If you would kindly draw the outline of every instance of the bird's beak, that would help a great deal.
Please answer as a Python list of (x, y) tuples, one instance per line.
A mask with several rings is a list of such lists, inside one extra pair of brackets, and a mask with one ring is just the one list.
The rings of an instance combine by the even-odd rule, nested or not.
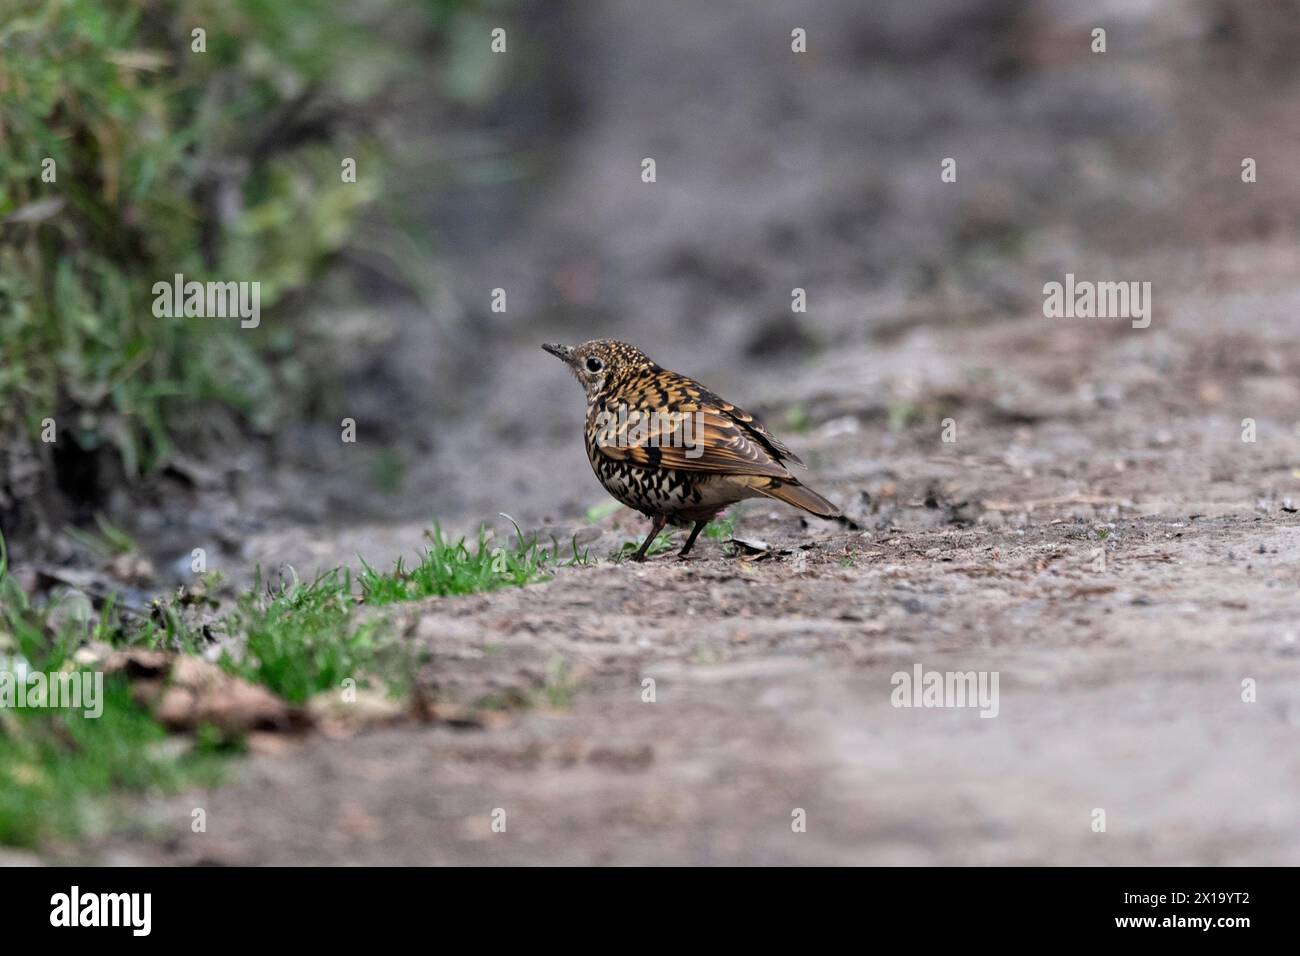
[(571, 364), (573, 352), (572, 348), (567, 346), (556, 344), (542, 344), (543, 350), (555, 356), (563, 361), (567, 364)]

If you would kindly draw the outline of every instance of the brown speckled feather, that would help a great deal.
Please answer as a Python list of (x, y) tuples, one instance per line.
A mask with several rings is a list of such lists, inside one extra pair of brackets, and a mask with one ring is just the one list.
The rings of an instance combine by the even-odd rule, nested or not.
[(574, 348), (548, 345), (543, 348), (566, 362), (587, 393), (586, 447), (593, 470), (606, 489), (618, 500), (655, 520), (655, 530), (637, 555), (641, 556), (665, 521), (693, 522), (695, 526), (682, 554), (688, 552), (701, 528), (725, 506), (745, 498), (764, 496), (779, 499), (821, 517), (840, 517), (837, 508), (793, 477), (785, 463), (803, 463), (753, 415), (720, 397), (692, 379), (663, 368), (634, 347), (614, 340), (594, 340)]

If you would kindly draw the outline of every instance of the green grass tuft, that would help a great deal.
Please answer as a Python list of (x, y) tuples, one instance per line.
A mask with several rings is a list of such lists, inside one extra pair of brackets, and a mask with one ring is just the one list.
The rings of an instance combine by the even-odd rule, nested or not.
[[(544, 579), (546, 566), (555, 562), (551, 553), (540, 548), (535, 541), (521, 542), (512, 547), (488, 547), (485, 528), (480, 530), (476, 544), (472, 547), (462, 538), (452, 543), (436, 525), (426, 536), (430, 544), (424, 551), (418, 564), (408, 569), (400, 558), (392, 572), (380, 574), (362, 560), (363, 570), (359, 577), (362, 600), (369, 605), (381, 605), (436, 596), (461, 595), (523, 585)], [(582, 563), (574, 542), (574, 563)]]
[[(647, 548), (645, 556), (649, 558), (673, 549), (673, 529), (663, 528)], [(641, 545), (643, 538), (632, 541), (626, 542), (617, 550), (610, 554), (611, 559), (618, 561), (624, 560), (634, 555)]]
[[(125, 616), (114, 621), (111, 601), (98, 615), (62, 616), (69, 624), (56, 631), (50, 608), (35, 608), (7, 571), (7, 551), (0, 535), (0, 671), (18, 662), (41, 672), (75, 668), (73, 653), (88, 635), (112, 643), (151, 646), (197, 654), (209, 647), (213, 635), (223, 636), (226, 648), (219, 662), (226, 671), (265, 687), (291, 703), (301, 704), (320, 692), (339, 689), (347, 678), (400, 691), (412, 672), (403, 645), (382, 639), (386, 624), (382, 614), (358, 614), (362, 605), (380, 608), (402, 601), (494, 590), (546, 579), (548, 568), (590, 561), (573, 541), (569, 558), (523, 538), (516, 524), (516, 543), (491, 546), (483, 529), (474, 543), (449, 539), (435, 525), (419, 563), (408, 568), (402, 560), (384, 574), (362, 561), (363, 572), (354, 578), (345, 568), (329, 571), (308, 582), (296, 577), (269, 588), (259, 579), (226, 614), (211, 618), (216, 604), (204, 583), (156, 605), (148, 622)], [(0, 709), (0, 844), (37, 846), (52, 837), (72, 837), (93, 828), (109, 805), (102, 799), (116, 792), (172, 792), (186, 786), (216, 781), (222, 735), (198, 733), (189, 749), (163, 746), (168, 733), (134, 701), (124, 677), (106, 677), (103, 715), (93, 719), (72, 711)], [(548, 668), (546, 683), (534, 701), (554, 707), (567, 707), (575, 687), (562, 661)]]
[(65, 534), (92, 554), (103, 557), (134, 553), (137, 549), (137, 544), (128, 533), (112, 524), (101, 514), (96, 514), (95, 519), (99, 532), (86, 531), (70, 525), (65, 528)]
[(378, 655), (375, 633), (380, 621), (355, 622), (351, 614), (356, 603), (349, 572), (335, 569), (306, 584), (295, 581), (261, 595), (258, 588), (240, 598), (238, 611), (224, 622), (228, 632), (245, 636), (242, 653), (237, 657), (225, 653), (220, 662), (225, 669), (251, 682), (261, 684), (295, 705), (322, 691), (339, 688), (346, 677), (365, 683), (365, 675), (376, 667)]
[(103, 821), (106, 807), (100, 799), (114, 793), (176, 792), (187, 786), (216, 784), (220, 775), (215, 746), (200, 735), (197, 747), (180, 753), (162, 746), (168, 733), (132, 700), (130, 689), (123, 678), (106, 678), (104, 685), (103, 714), (93, 719), (76, 710), (0, 710), (0, 844), (33, 847), (52, 837), (73, 837)]
[(730, 516), (723, 516), (712, 522), (704, 529), (703, 534), (715, 542), (727, 542), (734, 536), (736, 519)]

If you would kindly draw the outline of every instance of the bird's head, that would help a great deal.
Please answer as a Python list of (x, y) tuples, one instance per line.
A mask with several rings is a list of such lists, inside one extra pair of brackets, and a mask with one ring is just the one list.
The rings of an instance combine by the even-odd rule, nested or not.
[(631, 373), (641, 369), (654, 368), (654, 364), (643, 352), (631, 345), (612, 339), (599, 339), (589, 341), (573, 347), (554, 344), (543, 344), (543, 349), (565, 362), (584, 388), (589, 400), (593, 399), (603, 391), (607, 384), (625, 381)]

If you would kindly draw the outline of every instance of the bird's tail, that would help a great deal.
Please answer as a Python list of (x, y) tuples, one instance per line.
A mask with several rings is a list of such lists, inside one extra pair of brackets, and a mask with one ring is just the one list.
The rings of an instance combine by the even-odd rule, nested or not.
[(833, 504), (809, 488), (794, 480), (771, 479), (765, 484), (753, 484), (754, 489), (763, 495), (779, 500), (819, 517), (829, 519), (840, 519), (844, 516)]

